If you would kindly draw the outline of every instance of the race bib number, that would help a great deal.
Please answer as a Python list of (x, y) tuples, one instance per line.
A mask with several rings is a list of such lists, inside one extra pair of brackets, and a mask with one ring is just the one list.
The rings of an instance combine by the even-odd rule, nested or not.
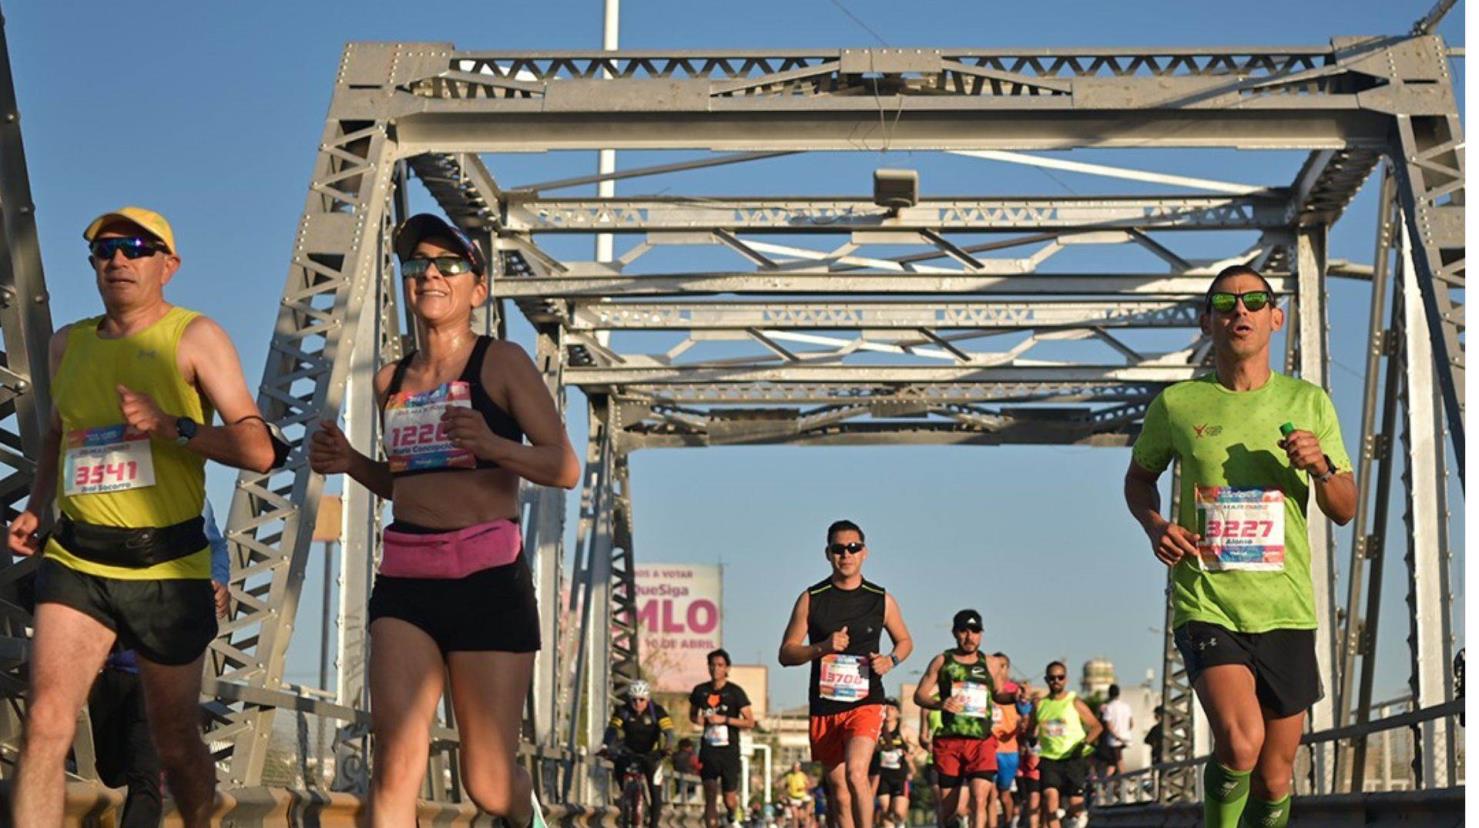
[[(726, 724), (724, 725), (705, 725), (703, 735), (704, 743), (712, 747), (728, 747), (730, 744), (729, 733), (730, 727)], [(707, 715), (711, 715), (714, 711), (710, 710)]]
[(1284, 570), (1285, 504), (1283, 492), (1276, 490), (1224, 487), (1200, 487), (1196, 487), (1196, 504), (1201, 538), (1198, 548), (1202, 569), (1210, 571), (1280, 571)]
[(68, 433), (65, 460), (65, 495), (72, 496), (117, 492), (154, 486), (155, 482), (151, 444), (148, 436), (123, 424), (74, 431)]
[(820, 667), (819, 693), (821, 698), (833, 701), (851, 702), (860, 700), (868, 695), (870, 670), (866, 657), (860, 655), (830, 654), (821, 658)]
[(391, 473), (442, 468), (476, 468), (476, 459), (470, 450), (454, 446), (447, 435), (441, 416), (450, 408), (471, 408), (470, 391), (467, 382), (457, 381), (421, 394), (398, 393), (386, 403), (384, 428), (387, 457)]
[(961, 701), (963, 705), (962, 710), (953, 715), (977, 718), (986, 718), (994, 712), (990, 700), (987, 685), (974, 682), (965, 682), (952, 687), (952, 697)]
[(889, 749), (880, 751), (879, 757), (880, 761), (880, 767), (884, 769), (896, 770), (901, 767), (903, 751), (899, 749)]
[(1054, 738), (1060, 738), (1065, 736), (1067, 732), (1067, 725), (1065, 721), (1060, 719), (1055, 719), (1042, 722), (1042, 732), (1045, 737)]
[(991, 710), (992, 727), (999, 727), (1002, 723), (1004, 716), (1004, 712), (1000, 706), (993, 704)]

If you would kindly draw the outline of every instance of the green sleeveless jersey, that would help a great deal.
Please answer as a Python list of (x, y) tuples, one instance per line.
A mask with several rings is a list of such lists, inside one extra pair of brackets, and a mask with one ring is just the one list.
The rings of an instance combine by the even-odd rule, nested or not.
[(961, 713), (953, 714), (947, 711), (942, 713), (942, 723), (937, 735), (986, 739), (992, 736), (992, 700), (995, 690), (987, 663), (987, 655), (978, 652), (975, 663), (963, 663), (957, 660), (954, 650), (944, 652), (944, 661), (939, 670), (939, 697), (944, 700), (954, 697), (960, 697), (966, 706)]

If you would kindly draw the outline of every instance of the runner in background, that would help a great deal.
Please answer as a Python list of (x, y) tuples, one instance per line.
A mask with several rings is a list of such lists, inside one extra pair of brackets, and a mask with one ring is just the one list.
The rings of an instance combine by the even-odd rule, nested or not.
[(694, 687), (689, 699), (690, 722), (703, 727), (699, 760), (705, 798), (705, 824), (710, 828), (720, 828), (718, 802), (722, 792), (728, 823), (735, 826), (739, 820), (738, 791), (742, 766), (740, 754), (740, 731), (756, 727), (751, 703), (744, 689), (728, 680), (731, 658), (725, 649), (716, 649), (708, 654), (707, 663), (711, 679)]

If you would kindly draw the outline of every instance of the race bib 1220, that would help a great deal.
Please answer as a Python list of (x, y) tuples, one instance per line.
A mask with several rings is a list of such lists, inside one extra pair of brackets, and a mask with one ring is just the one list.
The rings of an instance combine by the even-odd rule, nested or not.
[(442, 416), (449, 408), (471, 408), (470, 391), (467, 382), (457, 381), (420, 394), (398, 393), (387, 402), (385, 410), (384, 435), (388, 463), (391, 473), (442, 468), (476, 468), (476, 459), (470, 450), (454, 446), (447, 435)]

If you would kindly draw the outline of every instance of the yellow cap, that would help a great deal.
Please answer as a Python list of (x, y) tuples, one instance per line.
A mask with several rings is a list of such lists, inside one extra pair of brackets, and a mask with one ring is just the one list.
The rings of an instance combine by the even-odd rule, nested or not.
[(91, 242), (96, 234), (107, 224), (116, 220), (122, 220), (135, 224), (161, 241), (170, 253), (178, 255), (172, 229), (168, 221), (159, 213), (138, 206), (126, 206), (101, 215), (89, 224), (83, 234), (84, 240)]

